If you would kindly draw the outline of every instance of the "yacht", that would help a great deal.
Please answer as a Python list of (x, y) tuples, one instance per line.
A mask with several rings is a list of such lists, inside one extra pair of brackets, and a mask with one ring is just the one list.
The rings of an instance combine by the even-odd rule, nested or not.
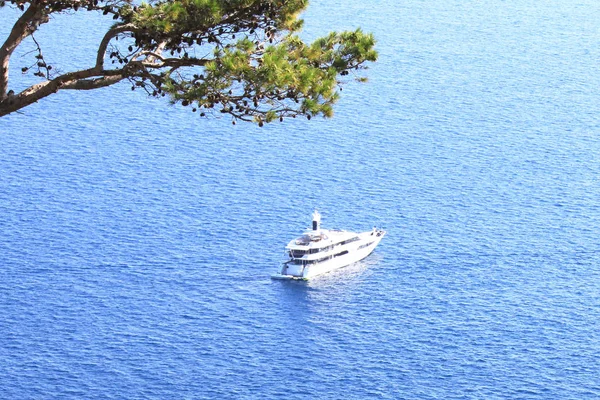
[(329, 230), (320, 228), (321, 214), (316, 210), (313, 214), (312, 229), (307, 231), (301, 236), (289, 242), (286, 248), (287, 259), (281, 266), (278, 273), (272, 275), (272, 279), (298, 279), (305, 280), (349, 265), (365, 258), (372, 252), (386, 234), (384, 230), (375, 228), (362, 233), (356, 233), (343, 230)]

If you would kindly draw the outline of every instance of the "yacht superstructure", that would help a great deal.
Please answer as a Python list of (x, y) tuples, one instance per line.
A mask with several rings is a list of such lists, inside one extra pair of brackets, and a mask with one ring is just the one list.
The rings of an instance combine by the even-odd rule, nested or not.
[(320, 229), (321, 215), (317, 210), (313, 213), (312, 230), (308, 230), (301, 236), (289, 242), (286, 248), (288, 260), (283, 263), (278, 273), (272, 275), (272, 279), (307, 279), (347, 266), (368, 256), (375, 248), (386, 234), (384, 230), (373, 228), (373, 230), (360, 233), (356, 233), (343, 230), (336, 230)]

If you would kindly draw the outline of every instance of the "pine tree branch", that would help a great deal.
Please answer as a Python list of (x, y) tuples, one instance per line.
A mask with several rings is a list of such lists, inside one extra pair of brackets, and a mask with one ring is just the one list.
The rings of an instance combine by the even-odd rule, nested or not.
[(9, 70), (9, 63), (11, 55), (21, 42), (35, 31), (39, 25), (47, 21), (48, 19), (43, 7), (37, 3), (31, 3), (14, 25), (9, 35), (6, 40), (0, 48), (0, 102), (4, 101), (8, 96)]
[[(307, 0), (214, 0), (210, 2), (181, 0), (155, 1), (134, 5), (133, 0), (12, 0), (23, 12), (0, 50), (0, 117), (25, 107), (60, 90), (89, 90), (109, 86), (126, 79), (132, 84), (132, 90), (142, 89), (152, 97), (168, 97), (170, 101), (200, 112), (201, 116), (220, 113), (245, 121), (253, 120), (260, 125), (279, 119), (304, 115), (308, 118), (318, 115), (331, 116), (343, 81), (339, 77), (365, 68), (364, 63), (377, 60), (373, 37), (360, 31), (334, 33), (307, 44), (294, 34), (303, 24), (297, 13), (306, 8)], [(53, 14), (78, 9), (101, 12), (117, 21), (102, 37), (90, 68), (55, 76), (56, 67), (46, 63), (39, 44), (33, 39), (37, 47), (36, 63), (21, 68), (23, 73), (36, 68), (34, 75), (46, 80), (15, 94), (8, 90), (8, 62), (14, 50)]]
[(95, 68), (100, 71), (103, 67), (105, 55), (109, 44), (111, 40), (120, 34), (126, 32), (134, 32), (135, 28), (133, 24), (126, 24), (112, 27), (104, 36), (99, 46), (97, 53)]
[(66, 90), (89, 90), (96, 89), (109, 86), (119, 82), (124, 79), (124, 75), (113, 75), (111, 76), (106, 76), (98, 78), (89, 79), (85, 79), (70, 81), (63, 84), (59, 89)]

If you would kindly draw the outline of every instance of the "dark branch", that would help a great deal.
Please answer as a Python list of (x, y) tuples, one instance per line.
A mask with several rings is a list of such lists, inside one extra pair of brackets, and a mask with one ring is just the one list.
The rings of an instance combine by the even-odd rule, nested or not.
[(0, 102), (6, 99), (9, 79), (9, 63), (11, 55), (23, 40), (34, 32), (40, 24), (47, 21), (47, 17), (43, 8), (37, 3), (32, 3), (16, 22), (13, 27), (7, 39), (0, 48)]
[(77, 80), (68, 82), (62, 85), (60, 88), (66, 90), (89, 90), (96, 89), (109, 86), (119, 82), (124, 79), (124, 75), (115, 75), (111, 76), (107, 76), (98, 78)]

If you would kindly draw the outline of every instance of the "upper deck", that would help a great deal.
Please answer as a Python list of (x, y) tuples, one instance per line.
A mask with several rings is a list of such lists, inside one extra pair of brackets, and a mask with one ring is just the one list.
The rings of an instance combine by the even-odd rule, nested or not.
[(358, 235), (357, 233), (341, 230), (333, 230), (321, 229), (317, 231), (306, 231), (302, 236), (290, 241), (286, 247), (286, 249), (293, 250), (301, 250), (320, 249), (329, 246), (339, 244), (346, 244), (344, 242), (348, 242), (354, 238), (358, 239)]

